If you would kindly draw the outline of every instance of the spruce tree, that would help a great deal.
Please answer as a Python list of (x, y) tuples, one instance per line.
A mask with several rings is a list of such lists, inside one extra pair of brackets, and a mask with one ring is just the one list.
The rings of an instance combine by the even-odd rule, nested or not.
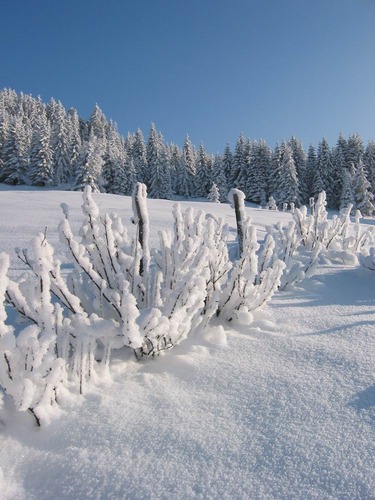
[(367, 175), (368, 180), (371, 185), (371, 191), (375, 196), (375, 141), (369, 141), (366, 148), (364, 155), (364, 162), (365, 168)]
[(233, 157), (231, 164), (231, 169), (228, 180), (228, 185), (229, 189), (234, 187), (238, 187), (238, 178), (241, 171), (243, 171), (245, 160), (245, 140), (242, 132), (237, 140)]
[(54, 111), (50, 121), (51, 123), (51, 147), (53, 154), (53, 169), (54, 183), (57, 185), (68, 181), (71, 177), (71, 168), (69, 154), (69, 147), (68, 124), (65, 110), (60, 101), (54, 107)]
[(32, 137), (30, 157), (30, 180), (33, 185), (44, 186), (51, 185), (53, 182), (53, 171), (52, 158), (53, 154), (50, 145), (50, 138), (51, 132), (49, 123), (48, 123), (46, 115), (43, 114), (39, 116), (38, 121), (34, 124), (34, 128)]
[(228, 193), (227, 179), (225, 173), (223, 159), (217, 154), (214, 159), (212, 176), (212, 180), (216, 185), (219, 191), (220, 195), (220, 201), (223, 202), (227, 201)]
[(363, 161), (359, 160), (353, 179), (353, 191), (356, 208), (360, 211), (362, 215), (367, 216), (374, 214), (375, 208), (373, 203), (374, 199), (374, 196), (370, 190), (371, 186), (366, 176)]
[(314, 146), (311, 143), (308, 150), (306, 166), (306, 183), (308, 195), (309, 198), (314, 195), (315, 190), (314, 189), (314, 179), (317, 166), (317, 161), (316, 154)]
[(149, 183), (148, 165), (147, 158), (147, 153), (146, 146), (142, 132), (139, 128), (134, 136), (134, 140), (132, 148), (132, 155), (136, 172), (138, 182)]
[(94, 131), (90, 132), (89, 140), (83, 144), (78, 162), (78, 166), (74, 189), (77, 190), (83, 191), (88, 184), (92, 189), (95, 192), (99, 192), (103, 190), (101, 175), (103, 162), (102, 157), (102, 145), (100, 140), (94, 135)]
[(209, 201), (213, 202), (214, 203), (220, 203), (220, 192), (215, 182), (213, 182), (210, 189), (207, 197)]
[(346, 209), (350, 204), (355, 205), (352, 183), (352, 177), (350, 171), (346, 168), (342, 168), (342, 185), (340, 198), (340, 202), (339, 206), (340, 210)]
[(199, 148), (196, 161), (196, 189), (195, 196), (200, 197), (207, 197), (208, 194), (212, 186), (211, 179), (211, 174), (209, 166), (209, 160), (202, 142)]
[(27, 180), (28, 172), (28, 146), (27, 141), (26, 130), (22, 123), (22, 118), (19, 116), (13, 116), (10, 122), (10, 125), (6, 140), (3, 149), (3, 156), (4, 160), (2, 174), (3, 182), (10, 184), (23, 184)]
[(288, 144), (291, 148), (293, 158), (299, 183), (300, 201), (302, 204), (306, 204), (308, 202), (309, 196), (307, 184), (307, 177), (306, 173), (307, 165), (307, 158), (301, 141), (294, 136), (292, 136)]
[(177, 194), (186, 197), (191, 197), (195, 196), (195, 177), (196, 173), (195, 164), (195, 152), (192, 144), (188, 135), (187, 135), (185, 139), (184, 144), (182, 150), (182, 155), (179, 170), (178, 180), (177, 187)]

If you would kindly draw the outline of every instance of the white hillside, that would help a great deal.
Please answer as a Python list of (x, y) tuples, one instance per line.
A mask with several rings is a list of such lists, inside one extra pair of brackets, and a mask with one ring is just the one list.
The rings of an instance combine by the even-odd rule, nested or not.
[[(256, 254), (262, 263), (266, 261), (271, 236), (290, 276), (300, 276), (316, 247), (322, 247), (324, 257), (310, 278), (298, 283), (298, 289), (276, 292), (269, 304), (253, 310), (251, 320), (242, 325), (224, 314), (202, 323), (171, 351), (157, 359), (142, 358), (139, 362), (122, 349), (113, 351), (108, 376), (99, 370), (95, 379), (87, 382), (83, 398), (71, 377), (58, 398), (59, 412), (48, 425), (38, 429), (28, 413), (16, 412), (10, 396), (3, 396), (1, 405), (0, 490), (5, 498), (260, 498), (315, 498), (370, 497), (374, 494), (375, 439), (375, 394), (373, 338), (375, 319), (375, 273), (358, 265), (354, 247), (366, 246), (364, 260), (371, 258), (371, 235), (361, 225), (346, 225), (345, 219), (332, 221), (321, 219), (318, 231), (312, 231), (307, 213), (298, 214), (306, 245), (287, 258), (282, 254), (283, 242), (292, 247), (297, 234), (289, 213), (245, 208), (258, 232), (259, 250), (250, 230), (244, 225), (246, 255)], [(53, 191), (21, 191), (14, 189), (0, 192), (1, 227), (0, 251), (10, 253), (15, 246), (22, 247), (46, 227), (48, 240), (60, 258), (66, 258), (56, 230), (62, 217), (60, 203), (69, 204), (69, 225), (75, 234), (82, 223), (81, 193)], [(212, 213), (213, 219), (196, 219), (195, 227), (210, 244), (213, 240), (203, 233), (221, 217), (229, 226), (229, 252), (235, 252), (236, 224), (234, 211), (227, 204), (181, 202), (185, 228), (190, 216), (184, 209), (189, 206)], [(171, 229), (174, 218), (181, 219), (170, 201), (148, 200), (151, 248), (158, 245), (158, 231)], [(126, 224), (132, 216), (131, 198), (96, 194), (94, 198), (101, 212), (117, 212)], [(228, 275), (233, 276), (241, 263), (239, 277), (244, 278), (243, 266), (249, 265), (249, 283), (260, 283), (251, 262), (244, 259)], [(23, 264), (12, 254), (9, 277), (17, 282)], [(205, 313), (216, 304), (223, 305), (212, 290), (205, 304)], [(21, 329), (11, 313), (4, 328)], [(44, 329), (49, 320), (47, 304), (40, 312)], [(279, 221), (289, 229), (268, 230), (264, 228)], [(86, 228), (83, 235), (88, 245), (95, 233)], [(88, 202), (85, 209), (95, 218), (95, 207)], [(169, 302), (170, 298), (161, 287), (160, 300)], [(62, 279), (73, 266), (62, 265)], [(167, 262), (164, 251), (152, 257)], [(129, 237), (134, 236), (135, 227), (129, 223)], [(162, 302), (153, 303), (162, 312)], [(164, 276), (174, 277), (164, 268)], [(45, 254), (40, 259), (50, 262)]]

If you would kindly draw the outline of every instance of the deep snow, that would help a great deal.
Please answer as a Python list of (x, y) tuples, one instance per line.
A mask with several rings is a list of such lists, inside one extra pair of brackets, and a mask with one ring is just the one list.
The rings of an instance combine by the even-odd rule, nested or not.
[[(113, 383), (94, 387), (80, 404), (66, 401), (64, 413), (47, 427), (38, 430), (29, 414), (15, 413), (7, 399), (0, 410), (0, 499), (106, 498), (375, 498), (375, 273), (365, 269), (325, 264), (296, 290), (276, 294), (269, 305), (255, 315), (255, 323), (248, 327), (214, 326), (203, 334), (199, 332), (164, 356), (139, 362), (121, 353), (115, 353), (112, 368)], [(23, 246), (47, 225), (50, 241), (58, 245), (56, 226), (61, 217), (60, 202), (69, 203), (74, 226), (80, 224), (81, 193), (3, 188), (0, 193), (0, 251), (12, 252), (15, 246)], [(149, 200), (151, 239), (156, 243), (158, 230), (170, 225), (173, 202)], [(125, 197), (94, 195), (102, 210), (117, 211), (126, 222), (131, 217), (131, 200)], [(229, 205), (183, 202), (183, 206), (193, 206), (226, 218), (235, 237), (235, 216)], [(247, 208), (259, 229), (278, 220), (288, 221), (291, 215)], [(12, 274), (18, 274), (22, 266), (12, 257)]]

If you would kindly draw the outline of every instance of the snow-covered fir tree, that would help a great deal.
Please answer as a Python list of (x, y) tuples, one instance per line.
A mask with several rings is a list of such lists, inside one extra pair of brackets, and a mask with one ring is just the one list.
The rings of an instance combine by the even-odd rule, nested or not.
[(213, 182), (210, 189), (207, 197), (209, 201), (216, 203), (220, 203), (220, 198), (221, 198), (219, 189), (215, 182)]
[(73, 180), (75, 177), (77, 165), (78, 160), (82, 144), (80, 133), (79, 119), (77, 111), (73, 108), (69, 109), (67, 114), (68, 140), (68, 150), (70, 169), (70, 175)]
[(196, 183), (195, 181), (196, 189), (195, 196), (200, 197), (207, 197), (212, 185), (211, 180), (211, 174), (209, 160), (208, 156), (202, 143), (201, 144), (197, 152), (196, 165)]
[(241, 172), (244, 168), (245, 158), (244, 154), (245, 150), (245, 139), (243, 134), (241, 133), (237, 140), (234, 153), (232, 159), (231, 168), (228, 179), (228, 188), (238, 187), (238, 183), (237, 180)]
[(168, 161), (167, 154), (162, 135), (157, 132), (155, 127), (152, 125), (147, 146), (147, 150), (148, 168), (150, 176), (150, 184), (149, 195), (151, 198), (166, 199), (172, 198), (171, 180)]
[(101, 178), (103, 162), (102, 155), (102, 148), (103, 146), (101, 140), (94, 135), (94, 131), (92, 130), (89, 136), (89, 140), (83, 144), (78, 162), (77, 174), (74, 187), (75, 190), (83, 191), (89, 185), (94, 192), (99, 192), (103, 190), (102, 178)]
[(178, 173), (177, 190), (177, 194), (184, 196), (194, 196), (196, 189), (195, 183), (196, 167), (195, 169), (196, 155), (194, 149), (188, 134), (185, 139), (184, 144), (182, 150), (181, 160)]
[(69, 139), (68, 124), (65, 110), (61, 102), (55, 103), (53, 114), (53, 119), (50, 120), (51, 126), (51, 146), (53, 154), (53, 171), (54, 183), (57, 185), (69, 181), (71, 177), (71, 167), (69, 151)]
[(52, 161), (53, 153), (50, 144), (51, 129), (45, 114), (41, 114), (34, 124), (31, 146), (30, 159), (30, 169), (29, 174), (31, 182), (34, 185), (42, 186), (51, 185), (53, 182), (53, 166)]
[(309, 198), (314, 195), (314, 178), (316, 170), (316, 154), (314, 146), (310, 143), (308, 150), (306, 165), (306, 182), (307, 190)]
[(339, 209), (344, 210), (351, 204), (355, 207), (355, 203), (352, 184), (353, 182), (351, 174), (349, 169), (343, 167), (342, 172), (342, 181), (340, 199)]
[(220, 195), (220, 201), (223, 202), (227, 201), (228, 193), (228, 188), (226, 175), (225, 175), (223, 159), (217, 154), (214, 159), (212, 176), (212, 180), (218, 188)]
[[(348, 196), (347, 187), (347, 179), (344, 180), (344, 177), (347, 177), (346, 171), (348, 171), (347, 158), (347, 142), (342, 133), (340, 132), (338, 140), (332, 154), (333, 167), (333, 179), (330, 181), (333, 182), (334, 187), (333, 198), (333, 206), (337, 208), (338, 207), (342, 207), (342, 198), (346, 200)], [(344, 185), (344, 181), (346, 184), (345, 189), (347, 193), (342, 196)]]
[(138, 182), (144, 183), (147, 185), (150, 181), (150, 177), (148, 169), (147, 154), (146, 146), (143, 135), (142, 131), (138, 128), (135, 134), (131, 153), (133, 158), (134, 166), (136, 173)]
[(106, 137), (107, 121), (105, 116), (103, 112), (97, 104), (95, 104), (94, 108), (88, 122), (88, 133), (91, 134), (91, 133), (98, 139), (104, 141)]
[(371, 140), (367, 144), (364, 156), (364, 160), (365, 169), (367, 174), (367, 178), (371, 185), (371, 191), (375, 196), (375, 141)]
[(334, 169), (332, 159), (332, 154), (331, 149), (326, 138), (324, 136), (318, 146), (316, 169), (317, 174), (314, 178), (314, 184), (313, 191), (315, 196), (322, 191), (321, 186), (326, 193), (328, 206), (334, 208), (334, 186), (332, 181)]
[(222, 156), (222, 166), (224, 174), (228, 183), (230, 176), (230, 175), (232, 168), (232, 164), (233, 158), (229, 143), (227, 143), (225, 147), (224, 152)]
[(373, 215), (375, 208), (373, 203), (374, 199), (374, 196), (370, 190), (371, 188), (370, 182), (367, 179), (363, 161), (360, 159), (356, 169), (355, 174), (353, 178), (353, 192), (356, 209), (360, 210), (361, 214), (365, 216)]
[(29, 146), (25, 128), (22, 123), (22, 118), (18, 116), (14, 116), (11, 120), (6, 140), (3, 147), (3, 163), (1, 177), (4, 182), (10, 184), (24, 184), (28, 177)]
[(303, 147), (303, 143), (294, 136), (292, 136), (288, 143), (292, 151), (292, 155), (298, 179), (299, 185), (299, 189), (300, 203), (305, 204), (308, 202), (309, 195), (306, 176), (307, 162), (307, 157)]

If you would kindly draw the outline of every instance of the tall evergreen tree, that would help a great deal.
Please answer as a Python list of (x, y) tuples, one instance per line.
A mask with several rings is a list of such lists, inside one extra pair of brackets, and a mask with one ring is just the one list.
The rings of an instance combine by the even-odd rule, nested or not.
[[(340, 132), (338, 140), (334, 149), (333, 150), (332, 160), (333, 164), (333, 177), (332, 181), (334, 186), (333, 195), (333, 206), (337, 208), (342, 206), (342, 198), (347, 199), (348, 195), (348, 192), (346, 175), (345, 171), (348, 170), (347, 159), (347, 142), (341, 132)], [(342, 193), (344, 186), (344, 182), (346, 183), (345, 189), (347, 193), (342, 197)]]
[(177, 194), (184, 196), (195, 196), (195, 177), (196, 173), (195, 164), (195, 152), (192, 144), (188, 135), (187, 134), (182, 150), (182, 154), (180, 166), (179, 171), (177, 189)]
[(196, 189), (195, 196), (200, 197), (207, 197), (212, 185), (211, 178), (211, 174), (209, 166), (209, 159), (204, 147), (202, 143), (199, 147), (196, 162)]
[(316, 169), (318, 173), (314, 178), (314, 183), (316, 184), (314, 187), (314, 195), (315, 195), (319, 186), (320, 181), (322, 182), (325, 193), (326, 191), (327, 201), (327, 205), (332, 208), (335, 208), (335, 203), (334, 182), (333, 183), (334, 175), (333, 176), (334, 169), (332, 159), (332, 154), (331, 149), (325, 137), (324, 137), (318, 146), (317, 157), (317, 167)]
[(238, 187), (238, 178), (243, 170), (245, 161), (245, 139), (242, 132), (237, 140), (234, 153), (231, 164), (231, 170), (229, 174), (228, 183), (228, 188)]
[(50, 144), (50, 138), (51, 132), (49, 123), (48, 123), (46, 115), (42, 114), (39, 117), (34, 126), (31, 145), (30, 160), (30, 180), (33, 185), (45, 186), (53, 183), (53, 179), (52, 150)]
[(147, 153), (146, 146), (142, 132), (139, 128), (135, 134), (132, 150), (132, 156), (134, 161), (134, 165), (136, 172), (138, 181), (144, 183), (149, 183), (149, 178), (147, 158)]
[(222, 158), (217, 154), (214, 159), (212, 176), (212, 180), (216, 185), (219, 191), (220, 195), (220, 201), (223, 202), (227, 201), (228, 191), (227, 179), (225, 173), (225, 165)]
[(228, 184), (231, 173), (233, 157), (231, 151), (229, 144), (230, 143), (227, 143), (222, 157), (222, 166), (223, 172), (226, 178)]
[(150, 183), (149, 196), (152, 198), (165, 199), (169, 199), (172, 197), (171, 186), (171, 180), (168, 161), (167, 154), (162, 135), (158, 133), (154, 127), (152, 127), (147, 146), (147, 151), (148, 167), (150, 174)]
[(90, 132), (89, 140), (83, 144), (80, 155), (74, 189), (82, 191), (89, 184), (94, 192), (99, 192), (103, 190), (101, 175), (103, 162), (102, 157), (102, 145), (101, 140), (96, 137), (93, 131)]
[(355, 174), (353, 180), (353, 191), (356, 208), (365, 216), (374, 214), (375, 208), (373, 203), (374, 199), (374, 196), (370, 190), (371, 186), (366, 176), (363, 161), (360, 159), (356, 169)]
[(308, 193), (306, 169), (307, 169), (307, 159), (306, 154), (301, 141), (294, 136), (292, 136), (288, 144), (291, 147), (293, 159), (295, 166), (299, 184), (300, 199), (301, 203), (306, 204), (309, 198)]
[(68, 126), (66, 112), (60, 101), (54, 107), (53, 117), (51, 119), (51, 146), (53, 153), (53, 169), (54, 183), (57, 185), (68, 181), (71, 177), (71, 168), (69, 154), (69, 145)]
[(342, 186), (340, 198), (340, 204), (339, 206), (340, 210), (346, 209), (350, 204), (355, 205), (352, 183), (352, 177), (350, 171), (346, 168), (342, 168)]
[(316, 154), (314, 146), (311, 143), (308, 150), (306, 166), (306, 183), (307, 187), (308, 197), (314, 196), (314, 179), (317, 166), (317, 161)]
[(23, 184), (27, 178), (28, 174), (28, 143), (26, 134), (26, 130), (22, 123), (22, 118), (16, 115), (11, 119), (9, 129), (6, 141), (5, 141), (3, 154), (4, 162), (2, 173), (3, 181), (9, 184)]
[(347, 163), (348, 169), (353, 164), (356, 169), (359, 164), (360, 160), (363, 160), (364, 148), (362, 138), (357, 134), (353, 134), (349, 136), (347, 143)]
[(367, 177), (371, 185), (371, 191), (375, 196), (375, 141), (369, 141), (366, 147), (364, 157), (364, 161), (365, 169), (367, 173)]

